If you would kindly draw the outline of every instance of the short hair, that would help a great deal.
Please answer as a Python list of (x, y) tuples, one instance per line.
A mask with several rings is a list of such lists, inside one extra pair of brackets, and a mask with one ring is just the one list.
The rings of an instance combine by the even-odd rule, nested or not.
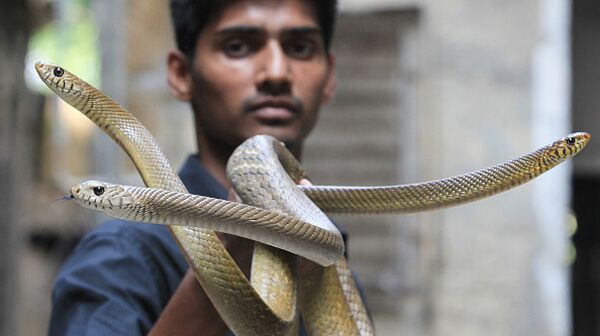
[[(219, 14), (226, 7), (238, 0), (170, 0), (171, 15), (177, 48), (189, 57), (193, 56), (198, 37), (200, 33), (205, 26), (214, 16)], [(310, 0), (316, 13), (317, 22), (320, 28), (325, 49), (329, 51), (334, 30), (337, 11), (337, 0)]]

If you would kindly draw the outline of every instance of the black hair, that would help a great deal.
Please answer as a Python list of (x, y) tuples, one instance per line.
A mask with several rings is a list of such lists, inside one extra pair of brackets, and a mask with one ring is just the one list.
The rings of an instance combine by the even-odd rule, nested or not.
[[(206, 24), (228, 6), (237, 0), (170, 0), (171, 16), (175, 34), (176, 44), (179, 50), (189, 57), (193, 56), (197, 40), (200, 33)], [(324, 44), (326, 50), (329, 51), (333, 34), (337, 12), (337, 0), (310, 0), (315, 8), (317, 22), (320, 28)]]

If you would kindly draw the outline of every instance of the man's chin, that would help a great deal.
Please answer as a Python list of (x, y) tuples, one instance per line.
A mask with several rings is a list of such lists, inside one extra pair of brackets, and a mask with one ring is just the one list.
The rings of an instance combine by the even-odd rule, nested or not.
[(302, 138), (297, 131), (288, 128), (282, 127), (260, 127), (252, 132), (252, 133), (248, 138), (255, 135), (267, 135), (271, 136), (280, 141), (286, 146), (286, 148), (295, 154), (297, 154), (301, 146), (302, 142)]

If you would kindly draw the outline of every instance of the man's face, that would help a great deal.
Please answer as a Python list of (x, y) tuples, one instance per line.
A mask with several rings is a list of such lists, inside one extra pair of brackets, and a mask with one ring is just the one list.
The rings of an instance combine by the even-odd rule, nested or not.
[(249, 137), (259, 134), (271, 135), (299, 150), (304, 139), (314, 126), (320, 106), (332, 96), (335, 84), (332, 57), (325, 51), (320, 31), (310, 2), (299, 0), (242, 0), (227, 6), (219, 16), (205, 26), (198, 39), (192, 64), (191, 99), (195, 112), (199, 137), (204, 136), (206, 141), (219, 145), (236, 146)]

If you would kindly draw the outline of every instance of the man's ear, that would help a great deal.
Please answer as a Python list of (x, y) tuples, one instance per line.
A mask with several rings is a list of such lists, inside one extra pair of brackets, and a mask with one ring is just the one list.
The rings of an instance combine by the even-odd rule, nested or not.
[(328, 65), (328, 72), (324, 89), (323, 99), (322, 103), (326, 103), (332, 100), (335, 94), (337, 84), (337, 80), (335, 66), (336, 61), (334, 53), (328, 53), (327, 59)]
[(191, 66), (190, 67), (188, 57), (180, 51), (175, 49), (169, 51), (167, 58), (167, 79), (171, 94), (176, 98), (183, 101), (190, 101), (192, 96)]

